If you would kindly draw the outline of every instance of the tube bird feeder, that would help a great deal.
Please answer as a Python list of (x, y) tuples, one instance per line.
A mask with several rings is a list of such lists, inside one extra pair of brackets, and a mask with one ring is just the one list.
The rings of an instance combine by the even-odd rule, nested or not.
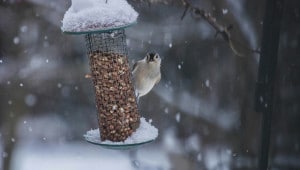
[[(85, 38), (87, 53), (90, 63), (91, 75), (95, 91), (95, 95), (100, 136), (99, 144), (102, 141), (123, 142), (136, 131), (140, 124), (140, 116), (137, 105), (136, 97), (134, 91), (128, 59), (128, 54), (126, 42), (125, 28), (135, 24), (138, 15), (130, 5), (124, 0), (73, 0), (71, 6), (64, 16), (62, 30), (65, 34), (83, 34)], [(148, 142), (144, 140), (142, 143)], [(95, 143), (95, 141), (89, 141)]]

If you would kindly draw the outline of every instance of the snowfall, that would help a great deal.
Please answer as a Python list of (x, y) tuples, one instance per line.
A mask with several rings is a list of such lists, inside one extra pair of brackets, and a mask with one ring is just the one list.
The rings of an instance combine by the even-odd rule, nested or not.
[(63, 32), (81, 32), (92, 31), (103, 30), (127, 26), (131, 24), (136, 22), (138, 15), (138, 13), (128, 4), (126, 0), (72, 0), (72, 4), (65, 14), (62, 22), (63, 24), (61, 28)]
[[(0, 8), (0, 36), (2, 41), (0, 55), (0, 97), (1, 101), (0, 114), (0, 170), (9, 159), (12, 170), (97, 170), (102, 169), (121, 170), (151, 170), (156, 169), (163, 170), (186, 169), (228, 170), (238, 168), (251, 169), (257, 162), (256, 151), (258, 147), (258, 133), (254, 129), (258, 128), (257, 114), (242, 115), (240, 111), (241, 104), (237, 96), (242, 95), (250, 96), (248, 87), (250, 76), (243, 79), (241, 70), (237, 68), (237, 61), (248, 61), (249, 57), (241, 59), (232, 56), (232, 52), (222, 40), (214, 38), (215, 32), (209, 25), (201, 20), (196, 22), (187, 15), (183, 21), (179, 19), (185, 7), (156, 5), (150, 7), (145, 3), (140, 5), (139, 1), (131, 1), (137, 11), (142, 11), (137, 24), (133, 27), (126, 29), (126, 42), (129, 48), (130, 60), (140, 60), (148, 50), (156, 49), (163, 58), (162, 79), (149, 95), (141, 99), (139, 108), (143, 117), (153, 120), (152, 124), (159, 129), (159, 135), (152, 143), (129, 150), (113, 150), (89, 143), (82, 137), (87, 131), (98, 127), (93, 87), (91, 81), (84, 78), (85, 74), (90, 71), (86, 54), (84, 39), (80, 36), (61, 35), (61, 31), (79, 31), (91, 30), (96, 22), (97, 29), (104, 29), (105, 23), (111, 23), (117, 27), (135, 22), (138, 15), (124, 0), (108, 0), (108, 4), (104, 4), (104, 0), (71, 1), (47, 0), (10, 1), (6, 0)], [(247, 4), (260, 4), (259, 0), (251, 1), (242, 1), (226, 0), (227, 6), (216, 9), (240, 28), (243, 36), (252, 47), (259, 41), (258, 32), (261, 28), (261, 22), (254, 19), (261, 10), (247, 8)], [(272, 156), (272, 163), (279, 166), (300, 169), (300, 144), (293, 132), (292, 137), (274, 131), (274, 146), (287, 147), (287, 152), (277, 153)], [(118, 18), (103, 19), (107, 12), (101, 11), (104, 5), (115, 5), (119, 11)], [(289, 87), (282, 97), (295, 96), (294, 88)], [(280, 119), (281, 123), (290, 124), (297, 121), (291, 115), (289, 119)], [(293, 41), (286, 41), (286, 47), (295, 47), (297, 35)], [(240, 121), (242, 116), (251, 124), (249, 129)], [(291, 126), (272, 124), (286, 131)], [(291, 32), (287, 31), (283, 39), (290, 40)], [(246, 69), (249, 73), (257, 69), (250, 66)], [(208, 0), (203, 0), (203, 4), (213, 4)], [(94, 131), (93, 137), (99, 136), (98, 132)], [(11, 152), (5, 147), (14, 147)], [(13, 126), (10, 131), (5, 125)], [(287, 106), (296, 111), (296, 107)], [(124, 5), (130, 8), (125, 10)], [(95, 5), (102, 3), (100, 7)], [(23, 3), (27, 4), (25, 9)], [(284, 118), (288, 117), (286, 112)]]

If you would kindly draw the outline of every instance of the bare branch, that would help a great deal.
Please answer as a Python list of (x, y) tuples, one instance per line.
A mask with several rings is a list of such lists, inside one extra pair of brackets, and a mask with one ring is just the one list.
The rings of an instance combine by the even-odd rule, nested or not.
[(185, 4), (185, 9), (181, 18), (182, 21), (185, 16), (189, 8), (189, 4)]
[(236, 56), (241, 56), (245, 56), (237, 50), (236, 46), (237, 44), (241, 47), (253, 53), (258, 53), (259, 55), (260, 51), (259, 50), (255, 50), (248, 47), (242, 43), (238, 41), (232, 39), (230, 31), (233, 29), (233, 25), (225, 26), (218, 23), (215, 17), (214, 17), (208, 12), (200, 8), (193, 5), (190, 1), (191, 0), (179, 0), (175, 1), (169, 0), (131, 0), (133, 1), (146, 2), (150, 4), (153, 3), (161, 3), (168, 4), (171, 2), (179, 3), (185, 7), (184, 11), (181, 17), (181, 20), (183, 20), (189, 10), (190, 10), (195, 18), (201, 18), (203, 19), (210, 25), (214, 28), (216, 32), (215, 36), (216, 38), (219, 34), (225, 42), (228, 43), (229, 46)]
[[(188, 1), (190, 0), (182, 0), (182, 1), (185, 6), (185, 10), (181, 18), (182, 19), (185, 17), (186, 13), (189, 8), (192, 9), (193, 14), (200, 17), (210, 24), (216, 31), (215, 37), (217, 37), (219, 35), (228, 43), (230, 48), (231, 48), (235, 55), (240, 56), (245, 56), (239, 52), (234, 45), (233, 41), (231, 37), (230, 30), (232, 30), (233, 26), (231, 25), (230, 25), (227, 27), (220, 24), (216, 21), (216, 18), (215, 18), (209, 13), (204, 10), (194, 6)], [(248, 50), (254, 53), (261, 53), (257, 50), (254, 50), (247, 47), (241, 43), (238, 44), (241, 45)]]

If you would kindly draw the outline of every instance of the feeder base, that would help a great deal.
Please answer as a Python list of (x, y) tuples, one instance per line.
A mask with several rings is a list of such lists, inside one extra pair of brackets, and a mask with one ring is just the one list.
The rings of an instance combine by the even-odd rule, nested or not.
[(123, 142), (115, 142), (107, 140), (103, 141), (100, 140), (100, 134), (99, 129), (96, 129), (88, 131), (87, 132), (84, 136), (86, 141), (90, 143), (104, 147), (104, 148), (121, 150), (134, 148), (135, 147), (152, 142), (158, 137), (158, 130), (143, 118), (140, 119), (141, 122), (140, 127), (130, 136)]

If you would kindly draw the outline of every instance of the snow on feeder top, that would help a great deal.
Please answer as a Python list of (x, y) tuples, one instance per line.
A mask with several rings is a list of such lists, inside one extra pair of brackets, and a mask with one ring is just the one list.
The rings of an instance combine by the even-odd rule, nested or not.
[[(126, 37), (124, 28), (125, 28), (135, 23), (138, 15), (132, 7), (128, 4), (126, 0), (72, 0), (72, 5), (65, 14), (63, 19), (62, 32), (69, 34), (85, 34), (87, 50), (90, 61), (91, 75), (95, 89), (98, 121), (100, 135), (98, 134), (100, 140), (96, 143), (93, 137), (88, 132), (85, 136), (87, 141), (107, 147), (116, 148), (121, 148), (123, 144), (127, 146), (143, 144), (154, 140), (158, 135), (156, 127), (150, 128), (153, 133), (145, 138), (138, 137), (139, 140), (129, 140), (133, 133), (138, 134), (138, 130), (145, 130), (144, 125), (140, 126), (141, 119), (138, 110), (134, 88), (132, 82), (130, 69), (128, 61), (127, 52)], [(151, 125), (147, 122), (143, 121), (145, 123)]]
[(113, 30), (117, 29), (121, 29), (130, 26), (136, 22), (138, 15), (138, 13), (128, 4), (126, 0), (72, 0), (72, 4), (70, 8), (66, 12), (63, 19), (63, 24), (61, 28), (64, 33), (75, 34), (85, 34), (95, 32), (104, 32)]

